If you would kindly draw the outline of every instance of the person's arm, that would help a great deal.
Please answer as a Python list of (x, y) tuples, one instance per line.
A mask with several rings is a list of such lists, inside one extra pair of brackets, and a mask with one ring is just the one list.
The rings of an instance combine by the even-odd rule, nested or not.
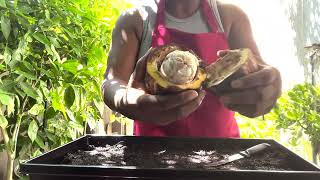
[(199, 93), (192, 90), (166, 96), (154, 95), (149, 94), (145, 91), (144, 80), (146, 65), (146, 55), (138, 60), (137, 59), (139, 47), (139, 40), (141, 35), (142, 21), (139, 10), (135, 10), (121, 16), (117, 22), (112, 34), (112, 45), (109, 54), (107, 69), (105, 75), (105, 79), (102, 87), (104, 100), (106, 104), (113, 110), (118, 112), (132, 119), (151, 122), (160, 125), (165, 125), (185, 117), (197, 109), (204, 97), (204, 90)]
[(272, 109), (281, 93), (281, 77), (279, 71), (275, 68), (270, 66), (263, 61), (261, 57), (252, 33), (250, 22), (248, 16), (239, 8), (233, 5), (225, 4), (221, 5), (222, 9), (222, 15), (226, 22), (225, 26), (227, 31), (230, 49), (246, 48), (250, 48), (252, 52), (249, 60), (250, 62), (247, 66), (254, 71), (247, 74), (243, 74), (235, 79), (231, 83), (231, 90), (226, 91), (227, 93), (222, 94), (220, 100), (225, 106), (246, 116), (251, 117), (259, 116), (269, 112)]
[(139, 47), (139, 40), (141, 36), (141, 31), (138, 27), (142, 27), (142, 20), (138, 10), (130, 10), (122, 14), (117, 21), (112, 33), (112, 40), (110, 49), (108, 57), (107, 69), (105, 73), (105, 80), (103, 86), (104, 95), (105, 103), (113, 110), (117, 110), (121, 107), (121, 103), (122, 97), (126, 90), (127, 85), (130, 77), (134, 69), (137, 60), (137, 56)]

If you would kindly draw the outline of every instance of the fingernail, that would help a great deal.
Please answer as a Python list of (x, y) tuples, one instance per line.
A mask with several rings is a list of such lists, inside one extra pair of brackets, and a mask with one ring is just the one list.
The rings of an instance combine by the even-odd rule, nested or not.
[(240, 80), (234, 80), (236, 81), (232, 81), (231, 84), (232, 88), (241, 88), (243, 84), (244, 83)]
[(186, 95), (189, 99), (193, 99), (197, 97), (199, 94), (195, 91), (188, 91), (186, 94)]

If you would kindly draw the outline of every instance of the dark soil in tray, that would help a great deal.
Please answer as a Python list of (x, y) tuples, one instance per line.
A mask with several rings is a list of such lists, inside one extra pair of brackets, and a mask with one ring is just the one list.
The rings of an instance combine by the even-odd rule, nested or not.
[(95, 147), (91, 145), (85, 150), (79, 150), (76, 152), (67, 154), (61, 164), (84, 165), (96, 165), (125, 167), (126, 166), (133, 166), (141, 168), (164, 168), (187, 169), (230, 170), (275, 170), (284, 171), (293, 170), (290, 165), (289, 155), (282, 151), (281, 152), (273, 147), (271, 147), (264, 151), (249, 158), (244, 158), (222, 166), (207, 168), (206, 166), (213, 162), (221, 160), (231, 155), (250, 147), (230, 147), (230, 143), (227, 147), (220, 146), (213, 149), (203, 148), (198, 145), (192, 144), (160, 145), (159, 143), (141, 144), (130, 144), (126, 145), (124, 142), (120, 142), (114, 145), (107, 145), (103, 147)]

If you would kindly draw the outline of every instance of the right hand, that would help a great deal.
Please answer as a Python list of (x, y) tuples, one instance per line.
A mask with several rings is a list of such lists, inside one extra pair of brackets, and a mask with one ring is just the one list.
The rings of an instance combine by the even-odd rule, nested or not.
[(127, 90), (124, 98), (122, 104), (125, 109), (126, 113), (132, 118), (142, 121), (149, 122), (159, 125), (167, 125), (177, 120), (185, 118), (197, 109), (200, 105), (205, 96), (205, 91), (198, 92), (194, 90), (188, 90), (181, 92), (173, 94), (167, 95), (152, 95), (147, 93), (145, 85), (145, 75), (146, 71), (147, 57), (151, 49), (143, 56), (143, 57), (139, 59), (137, 63), (134, 71), (131, 76), (129, 81)]
[[(220, 95), (232, 92), (236, 89), (234, 89), (231, 86), (231, 82), (242, 77), (259, 70), (259, 67), (257, 63), (251, 60), (253, 58), (249, 58), (249, 61), (238, 70), (235, 72), (230, 76), (224, 80), (224, 81), (217, 85), (209, 88), (209, 91), (213, 93), (215, 95), (220, 96)], [(224, 57), (228, 52), (228, 50), (222, 50), (217, 52), (218, 57)], [(254, 56), (251, 52), (250, 56)]]

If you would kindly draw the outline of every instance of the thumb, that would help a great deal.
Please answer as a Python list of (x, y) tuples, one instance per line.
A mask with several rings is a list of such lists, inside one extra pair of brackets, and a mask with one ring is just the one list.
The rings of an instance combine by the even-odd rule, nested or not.
[(129, 85), (132, 87), (133, 86), (137, 83), (139, 83), (144, 82), (144, 81), (146, 70), (147, 61), (150, 53), (153, 49), (152, 46), (145, 54), (145, 55), (140, 58), (137, 62), (134, 70), (131, 76), (129, 81)]
[(217, 53), (218, 57), (223, 57), (230, 51), (226, 49), (227, 50), (219, 50)]

